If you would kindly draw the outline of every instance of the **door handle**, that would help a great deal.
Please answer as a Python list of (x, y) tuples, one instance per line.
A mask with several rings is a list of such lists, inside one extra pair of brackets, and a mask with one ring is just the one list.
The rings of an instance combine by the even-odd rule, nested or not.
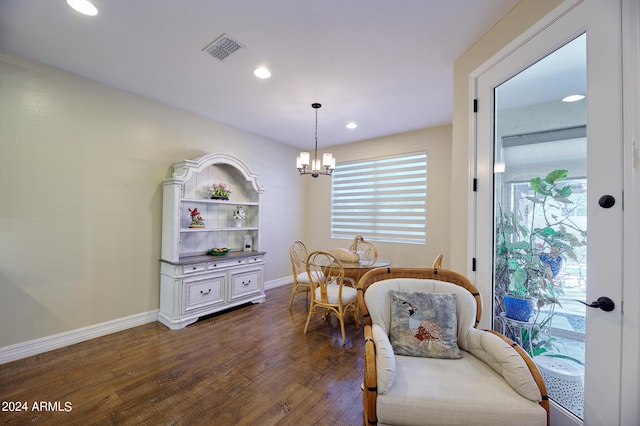
[(607, 297), (599, 297), (597, 300), (589, 304), (580, 300), (574, 299), (577, 301), (589, 307), (595, 308), (599, 308), (604, 311), (609, 312), (613, 311), (615, 307), (613, 300)]
[(615, 199), (616, 198), (611, 195), (604, 195), (599, 198), (598, 202), (601, 207), (606, 208), (610, 208), (614, 206), (616, 201)]

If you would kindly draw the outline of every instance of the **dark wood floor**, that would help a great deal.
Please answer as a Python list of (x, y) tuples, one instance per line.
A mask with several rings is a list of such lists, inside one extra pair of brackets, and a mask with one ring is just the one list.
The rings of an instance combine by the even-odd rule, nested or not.
[[(0, 365), (0, 400), (3, 404), (0, 419), (1, 424), (135, 425), (362, 425), (361, 389), (364, 347), (361, 326), (357, 329), (351, 316), (346, 322), (347, 344), (342, 347), (339, 324), (333, 316), (326, 322), (314, 316), (307, 335), (303, 334), (307, 308), (304, 294), (297, 295), (291, 310), (287, 309), (290, 286), (268, 290), (266, 303), (248, 306), (205, 319), (178, 331), (171, 331), (159, 323), (152, 323), (6, 364)], [(27, 403), (28, 410), (22, 412), (8, 411), (10, 402)], [(42, 400), (44, 411), (33, 411), (34, 402), (38, 408)]]

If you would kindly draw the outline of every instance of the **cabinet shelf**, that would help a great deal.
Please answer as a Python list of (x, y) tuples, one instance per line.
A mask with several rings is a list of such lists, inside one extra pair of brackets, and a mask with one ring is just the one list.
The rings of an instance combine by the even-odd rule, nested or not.
[(242, 201), (226, 200), (204, 199), (186, 198), (181, 198), (182, 202), (194, 203), (211, 204), (219, 204), (237, 206), (257, 206), (260, 204), (257, 202)]
[(230, 227), (214, 228), (210, 227), (200, 228), (181, 228), (180, 231), (182, 233), (207, 232), (221, 232), (226, 231), (224, 232), (233, 231), (256, 231), (260, 228), (256, 227), (237, 227)]

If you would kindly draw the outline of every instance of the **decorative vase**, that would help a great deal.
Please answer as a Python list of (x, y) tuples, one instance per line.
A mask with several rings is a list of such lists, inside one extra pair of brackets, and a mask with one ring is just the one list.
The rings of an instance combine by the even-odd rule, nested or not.
[(505, 316), (512, 319), (519, 321), (528, 322), (531, 316), (533, 309), (533, 299), (526, 299), (507, 294), (503, 298), (505, 310)]
[(215, 196), (213, 195), (212, 194), (211, 199), (218, 200), (229, 200), (229, 197), (227, 196)]
[(243, 207), (238, 205), (232, 215), (235, 220), (236, 224), (236, 227), (242, 227), (242, 223), (246, 217), (246, 212), (245, 212)]

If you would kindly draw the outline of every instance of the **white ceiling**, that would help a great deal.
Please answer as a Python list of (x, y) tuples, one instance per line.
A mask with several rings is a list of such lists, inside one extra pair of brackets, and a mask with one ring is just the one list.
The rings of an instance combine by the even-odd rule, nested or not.
[[(518, 0), (322, 0), (93, 0), (100, 13), (94, 17), (81, 15), (68, 7), (65, 0), (0, 0), (0, 49), (78, 74), (298, 148), (313, 148), (315, 118), (311, 103), (318, 102), (323, 106), (318, 112), (319, 147), (339, 144), (450, 123), (452, 119), (453, 87), (453, 63), (516, 4)], [(224, 32), (246, 46), (221, 62), (201, 50)], [(265, 64), (273, 73), (270, 79), (261, 81), (252, 75), (253, 68)], [(359, 124), (357, 129), (349, 130), (344, 127), (350, 120)]]

